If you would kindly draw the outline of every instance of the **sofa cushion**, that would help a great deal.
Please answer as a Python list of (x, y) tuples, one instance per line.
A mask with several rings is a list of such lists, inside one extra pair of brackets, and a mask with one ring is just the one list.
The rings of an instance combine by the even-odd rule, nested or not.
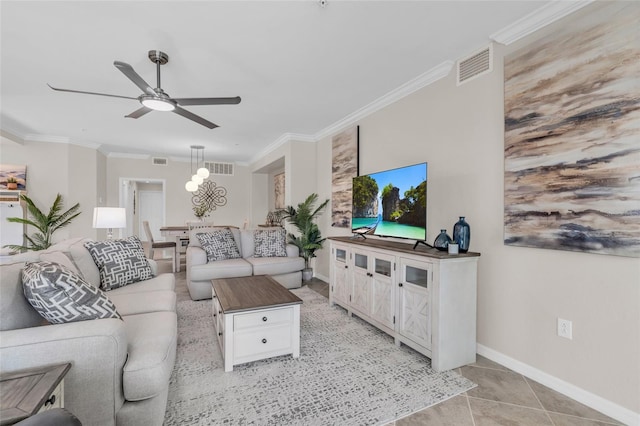
[(173, 369), (175, 359), (177, 339), (177, 318), (175, 312), (154, 312), (145, 314), (125, 316), (124, 321), (128, 342), (128, 358), (123, 368), (123, 384), (124, 396), (127, 401), (137, 401), (147, 399), (160, 394), (166, 389)]
[(222, 260), (241, 258), (240, 253), (236, 243), (230, 230), (228, 229), (219, 229), (204, 233), (197, 233), (196, 235), (202, 247), (207, 254), (207, 261), (212, 262)]
[(125, 294), (140, 293), (156, 291), (175, 291), (175, 276), (171, 273), (164, 273), (148, 280), (136, 282), (123, 287), (122, 287), (109, 291), (109, 298), (113, 294)]
[(22, 270), (25, 264), (23, 261), (10, 264), (4, 264), (0, 265), (0, 330), (10, 330), (33, 327), (40, 325), (45, 321), (40, 315), (29, 303), (25, 297), (21, 278)]
[(253, 267), (253, 275), (275, 275), (299, 271), (305, 268), (304, 259), (300, 257), (282, 257), (260, 258), (255, 257), (246, 259)]
[(78, 274), (59, 264), (43, 261), (27, 262), (23, 270), (22, 279), (25, 296), (29, 302), (41, 316), (50, 322), (58, 324), (79, 321), (108, 318), (114, 318), (121, 319), (115, 306), (101, 290), (86, 283)]
[(238, 259), (229, 259), (201, 265), (193, 265), (191, 268), (190, 277), (191, 281), (202, 281), (221, 278), (251, 276), (253, 269), (251, 264), (245, 259), (240, 258)]
[(83, 243), (93, 241), (89, 238), (85, 238), (77, 241), (69, 246), (69, 251), (75, 264), (83, 277), (88, 283), (96, 287), (100, 287), (100, 274), (98, 268), (86, 247), (85, 248)]
[(41, 253), (38, 260), (60, 264), (75, 273), (81, 275), (78, 269), (70, 257), (69, 257), (64, 253), (60, 251), (55, 251), (51, 252)]
[(105, 290), (110, 290), (124, 286), (128, 284), (149, 279), (153, 276), (152, 270), (147, 261), (141, 242), (135, 235), (126, 239), (118, 240), (110, 240), (97, 242), (93, 241), (85, 242), (84, 245), (89, 251), (100, 272), (100, 287)]
[(286, 232), (284, 228), (272, 228), (263, 230), (258, 229), (253, 231), (254, 239), (254, 257), (287, 257), (286, 244)]
[(176, 292), (167, 290), (165, 291), (152, 291), (137, 293), (114, 294), (114, 292), (109, 292), (109, 298), (114, 304), (119, 314), (123, 316), (165, 311), (172, 312), (176, 312)]

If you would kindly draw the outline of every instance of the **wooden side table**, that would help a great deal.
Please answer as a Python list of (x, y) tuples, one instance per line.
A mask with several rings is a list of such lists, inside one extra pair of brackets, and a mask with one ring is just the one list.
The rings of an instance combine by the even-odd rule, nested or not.
[(65, 364), (28, 369), (0, 375), (0, 425), (10, 425), (29, 417), (41, 411), (64, 406), (64, 390), (63, 379), (71, 366), (70, 362)]

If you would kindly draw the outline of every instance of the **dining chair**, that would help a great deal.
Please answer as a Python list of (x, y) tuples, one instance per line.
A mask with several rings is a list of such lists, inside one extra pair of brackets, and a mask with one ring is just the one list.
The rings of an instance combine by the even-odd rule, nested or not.
[(143, 224), (146, 235), (149, 242), (150, 248), (149, 258), (152, 259), (154, 258), (154, 249), (172, 249), (173, 253), (172, 258), (172, 272), (180, 272), (180, 263), (179, 265), (180, 258), (178, 253), (178, 249), (176, 241), (161, 241), (155, 242), (151, 231), (150, 226), (148, 221), (143, 221)]

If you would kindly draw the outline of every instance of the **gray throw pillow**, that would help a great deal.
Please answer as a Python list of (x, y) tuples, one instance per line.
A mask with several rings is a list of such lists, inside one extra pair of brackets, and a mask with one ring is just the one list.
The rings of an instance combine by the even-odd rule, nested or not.
[(241, 258), (239, 251), (232, 233), (229, 229), (220, 229), (205, 233), (197, 233), (196, 236), (207, 255), (207, 262), (230, 259)]
[(286, 233), (284, 228), (277, 228), (279, 229), (255, 230), (254, 233), (254, 257), (287, 257), (286, 246)]
[(44, 261), (27, 262), (22, 272), (23, 291), (27, 300), (41, 316), (51, 323), (58, 324), (79, 321), (109, 318), (122, 319), (112, 301), (99, 289), (87, 283), (76, 273), (64, 266), (56, 263)]
[(97, 242), (91, 241), (84, 243), (85, 248), (89, 251), (99, 271), (100, 277), (100, 287), (104, 290), (108, 291), (117, 288), (136, 282), (151, 279), (153, 276), (153, 272), (146, 258), (141, 242), (135, 235), (126, 239), (118, 240), (110, 240)]

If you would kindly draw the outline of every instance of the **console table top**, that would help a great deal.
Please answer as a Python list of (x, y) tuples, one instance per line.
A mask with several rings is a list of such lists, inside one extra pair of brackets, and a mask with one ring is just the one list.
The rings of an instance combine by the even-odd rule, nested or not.
[(445, 251), (440, 251), (434, 248), (430, 248), (423, 245), (418, 245), (414, 250), (412, 244), (401, 243), (394, 241), (390, 241), (379, 239), (364, 239), (353, 237), (329, 237), (328, 239), (333, 241), (352, 244), (376, 249), (384, 249), (416, 255), (441, 259), (450, 259), (470, 257), (477, 257), (481, 254), (476, 252), (471, 252), (455, 254), (449, 254)]

